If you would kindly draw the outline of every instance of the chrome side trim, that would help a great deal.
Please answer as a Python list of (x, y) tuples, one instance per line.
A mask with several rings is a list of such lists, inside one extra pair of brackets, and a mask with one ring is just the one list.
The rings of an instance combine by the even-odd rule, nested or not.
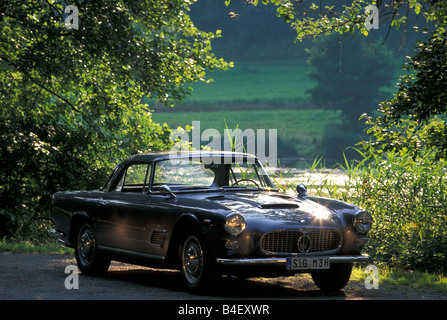
[(125, 255), (142, 258), (147, 259), (149, 259), (162, 262), (165, 260), (165, 257), (156, 255), (137, 252), (126, 250), (124, 249), (114, 248), (106, 246), (98, 245), (98, 249), (109, 253), (116, 254)]
[[(287, 260), (284, 256), (284, 258), (264, 258), (242, 259), (231, 259), (217, 258), (216, 261), (218, 264), (225, 265), (241, 266), (256, 265), (285, 265)], [(347, 256), (330, 256), (329, 259), (330, 263), (343, 263), (366, 262), (370, 260), (369, 255), (351, 255)], [(306, 257), (310, 257), (307, 254)]]

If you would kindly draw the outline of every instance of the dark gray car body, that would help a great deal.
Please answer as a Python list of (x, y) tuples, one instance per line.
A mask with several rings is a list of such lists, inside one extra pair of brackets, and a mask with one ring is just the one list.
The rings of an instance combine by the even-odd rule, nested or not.
[[(300, 256), (327, 256), (332, 263), (350, 263), (369, 259), (360, 253), (366, 242), (366, 235), (358, 231), (353, 225), (354, 215), (362, 209), (344, 202), (301, 194), (289, 195), (270, 189), (227, 189), (215, 188), (173, 192), (153, 192), (150, 184), (147, 189), (137, 192), (115, 191), (113, 186), (127, 167), (134, 163), (147, 163), (153, 168), (154, 164), (171, 156), (167, 153), (136, 155), (124, 161), (116, 167), (103, 188), (91, 191), (67, 191), (54, 193), (52, 215), (55, 225), (53, 232), (62, 242), (71, 247), (76, 246), (76, 233), (81, 221), (88, 221), (92, 224), (96, 237), (97, 250), (111, 259), (143, 265), (178, 268), (178, 249), (181, 236), (190, 229), (199, 230), (215, 266), (224, 273), (241, 271), (248, 275), (256, 275), (268, 272), (277, 275), (291, 273), (285, 268), (287, 257)], [(232, 235), (225, 231), (225, 218), (235, 212), (241, 214), (246, 222), (246, 229), (239, 235)], [(185, 153), (181, 157), (192, 157), (198, 153)], [(307, 238), (311, 240), (311, 245), (306, 247)], [(238, 156), (256, 158), (250, 155), (242, 154)], [(214, 157), (220, 157), (222, 153), (213, 153)], [(304, 234), (306, 241), (299, 242)], [(151, 168), (147, 174), (154, 174)]]

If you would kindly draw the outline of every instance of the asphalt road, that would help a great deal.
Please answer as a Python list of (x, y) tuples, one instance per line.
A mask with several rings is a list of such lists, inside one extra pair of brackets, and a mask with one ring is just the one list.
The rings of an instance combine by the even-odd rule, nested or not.
[(107, 275), (103, 277), (89, 277), (73, 273), (76, 265), (73, 256), (42, 254), (31, 254), (0, 252), (0, 300), (177, 300), (186, 301), (223, 300), (356, 300), (431, 299), (447, 299), (447, 297), (421, 293), (402, 292), (395, 288), (366, 289), (364, 283), (352, 280), (344, 290), (333, 294), (323, 294), (308, 277), (288, 278), (284, 277), (269, 279), (262, 278), (250, 279), (242, 279), (231, 277), (224, 277), (217, 285), (209, 296), (198, 296), (190, 294), (183, 289), (178, 272), (169, 270), (160, 270), (113, 262)]

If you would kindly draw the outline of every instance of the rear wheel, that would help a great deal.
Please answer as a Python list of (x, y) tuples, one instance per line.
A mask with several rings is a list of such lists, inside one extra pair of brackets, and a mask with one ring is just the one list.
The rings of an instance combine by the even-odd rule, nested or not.
[(353, 263), (332, 264), (329, 270), (315, 271), (311, 273), (312, 278), (314, 282), (322, 291), (326, 291), (331, 292), (338, 291), (345, 287), (349, 280), (352, 270)]
[(78, 266), (83, 274), (90, 275), (96, 275), (104, 273), (107, 271), (110, 264), (110, 259), (103, 257), (100, 253), (97, 248), (95, 234), (92, 225), (88, 222), (84, 222), (86, 223), (81, 224), (78, 230), (76, 241), (75, 250), (75, 255), (77, 262)]

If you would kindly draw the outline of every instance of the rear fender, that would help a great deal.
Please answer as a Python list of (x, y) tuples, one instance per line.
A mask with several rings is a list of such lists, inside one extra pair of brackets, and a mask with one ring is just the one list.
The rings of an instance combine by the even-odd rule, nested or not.
[(68, 240), (67, 246), (74, 247), (74, 246), (76, 242), (76, 234), (78, 229), (83, 222), (92, 222), (90, 217), (87, 213), (83, 211), (81, 211), (73, 213), (70, 223), (69, 233), (67, 238)]

